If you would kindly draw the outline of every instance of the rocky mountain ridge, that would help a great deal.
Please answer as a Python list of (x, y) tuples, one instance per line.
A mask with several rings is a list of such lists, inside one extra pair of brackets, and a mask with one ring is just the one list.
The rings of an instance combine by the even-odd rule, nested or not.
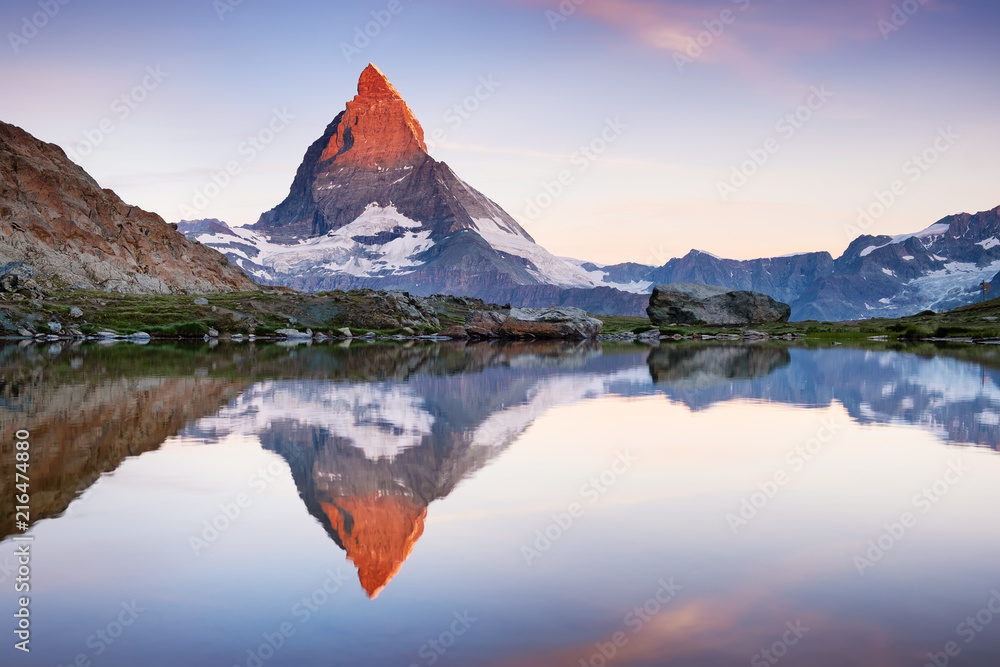
[(207, 248), (189, 240), (157, 215), (124, 203), (112, 190), (104, 189), (57, 146), (40, 141), (20, 128), (0, 121), (0, 276), (14, 273), (18, 279), (16, 287), (33, 286), (98, 290), (137, 294), (210, 293), (256, 289), (252, 280)]

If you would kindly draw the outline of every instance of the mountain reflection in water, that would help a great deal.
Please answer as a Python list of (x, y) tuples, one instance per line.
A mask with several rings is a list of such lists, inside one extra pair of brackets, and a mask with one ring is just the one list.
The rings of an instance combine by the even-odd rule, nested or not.
[[(80, 493), (127, 458), (155, 449), (174, 434), (211, 444), (233, 434), (250, 435), (286, 461), (306, 509), (357, 567), (360, 584), (373, 598), (394, 578), (423, 533), (427, 508), (504, 452), (538, 417), (553, 407), (608, 395), (628, 397), (659, 395), (697, 411), (734, 399), (823, 407), (839, 401), (856, 422), (906, 424), (929, 430), (949, 443), (996, 447), (1000, 440), (1000, 396), (994, 351), (921, 349), (916, 352), (841, 348), (806, 349), (777, 345), (670, 344), (657, 347), (552, 343), (504, 344), (473, 344), (270, 346), (83, 346), (55, 349), (11, 345), (0, 349), (0, 438), (9, 443), (20, 428), (32, 431), (34, 519), (58, 517)], [(13, 534), (14, 508), (5, 487), (0, 502), (0, 534)], [(14, 453), (5, 451), (0, 462), (3, 484), (14, 478)]]

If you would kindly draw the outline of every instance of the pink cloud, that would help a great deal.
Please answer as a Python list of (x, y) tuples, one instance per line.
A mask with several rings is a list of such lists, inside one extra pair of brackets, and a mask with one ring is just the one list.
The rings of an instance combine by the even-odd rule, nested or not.
[[(882, 40), (879, 20), (890, 20), (894, 10), (904, 0), (843, 0), (835, 3), (823, 0), (561, 0), (500, 0), (514, 5), (536, 7), (545, 12), (556, 29), (565, 22), (584, 17), (621, 31), (649, 47), (673, 53), (676, 58), (757, 68), (778, 63), (791, 57), (863, 42)], [(943, 0), (925, 0), (914, 13), (951, 9)], [(909, 0), (916, 6), (919, 0)]]

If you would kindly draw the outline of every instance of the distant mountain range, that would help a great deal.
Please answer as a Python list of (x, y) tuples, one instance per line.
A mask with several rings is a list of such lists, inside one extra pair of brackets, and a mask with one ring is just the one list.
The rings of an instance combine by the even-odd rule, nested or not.
[(895, 236), (862, 235), (853, 241), (841, 257), (834, 259), (827, 251), (781, 257), (740, 261), (720, 258), (695, 249), (683, 258), (672, 259), (661, 267), (630, 264), (596, 267), (615, 281), (651, 285), (678, 282), (710, 284), (765, 293), (792, 306), (792, 320), (850, 320), (875, 317), (901, 317), (927, 310), (942, 311), (969, 304), (980, 298), (979, 282), (996, 283), (1000, 280), (1000, 207), (975, 214), (965, 213), (946, 217), (920, 232)]
[(974, 215), (950, 216), (919, 233), (900, 236), (860, 236), (836, 261), (827, 251), (745, 261), (723, 259), (697, 249), (660, 267), (631, 263), (604, 265), (554, 256), (539, 245), (508, 213), (428, 154), (420, 124), (397, 90), (373, 64), (360, 77), (357, 95), (308, 149), (285, 200), (246, 229), (212, 219), (179, 222), (179, 232), (221, 252), (259, 282), (314, 291), (357, 288), (402, 289), (420, 295), (446, 293), (521, 306), (574, 305), (599, 314), (644, 315), (649, 294), (656, 283), (693, 282), (762, 292), (793, 306), (792, 319), (838, 320), (911, 315), (926, 309), (942, 310), (967, 304), (977, 299), (979, 281), (992, 281), (1000, 269), (1000, 208)]

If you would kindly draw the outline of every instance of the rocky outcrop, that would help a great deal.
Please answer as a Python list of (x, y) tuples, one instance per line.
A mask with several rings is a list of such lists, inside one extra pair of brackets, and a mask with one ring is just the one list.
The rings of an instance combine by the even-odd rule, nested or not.
[(57, 146), (44, 143), (18, 127), (0, 122), (0, 266), (18, 262), (32, 270), (26, 278), (45, 288), (67, 287), (128, 293), (210, 293), (255, 289), (253, 281), (210, 249), (189, 240), (156, 215), (126, 204), (111, 190), (103, 189)]
[(514, 308), (508, 311), (477, 311), (470, 314), (466, 321), (465, 330), (470, 337), (479, 338), (547, 339), (580, 339), (596, 337), (601, 332), (603, 324), (600, 320), (590, 317), (585, 311), (570, 307), (553, 307), (549, 308)]
[(654, 325), (744, 325), (771, 322), (787, 322), (791, 313), (791, 308), (763, 293), (733, 290), (718, 286), (675, 283), (667, 285), (658, 285), (654, 289), (646, 312)]

